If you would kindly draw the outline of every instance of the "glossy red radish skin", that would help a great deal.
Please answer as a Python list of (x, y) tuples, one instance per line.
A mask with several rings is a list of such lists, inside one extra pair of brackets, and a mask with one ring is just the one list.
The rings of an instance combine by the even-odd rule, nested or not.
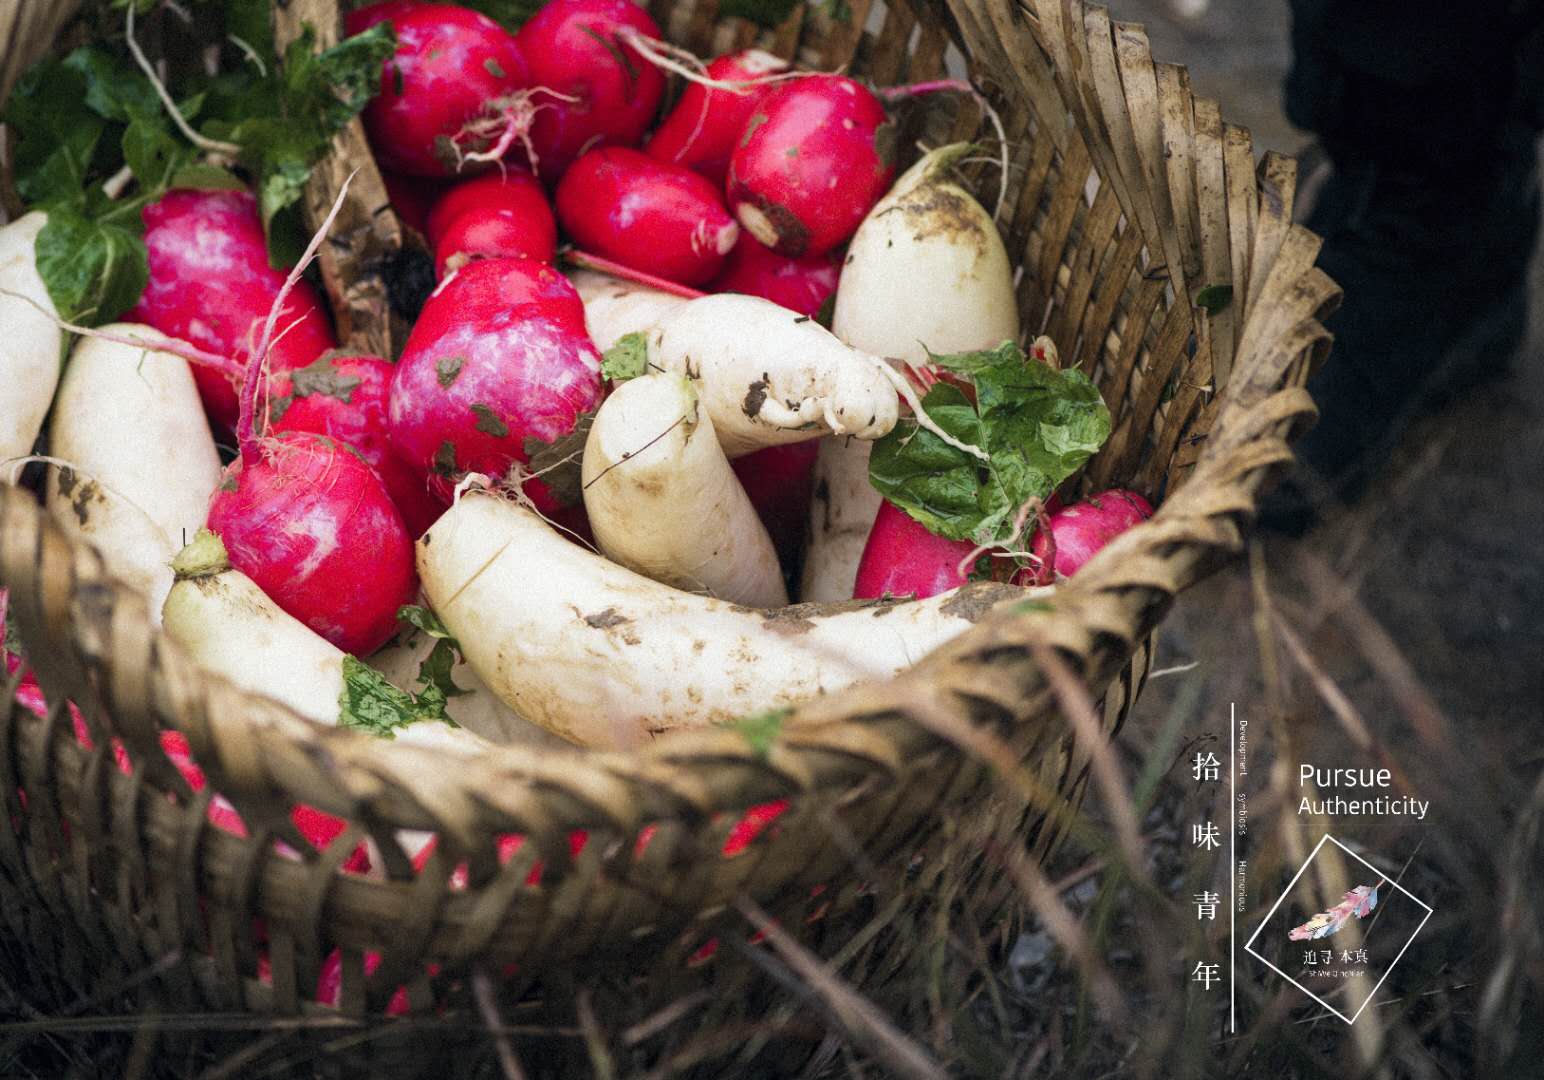
[(746, 230), (779, 253), (792, 256), (824, 254), (848, 240), (894, 178), (894, 131), (880, 102), (865, 86), (842, 75), (818, 74), (786, 82), (766, 95), (747, 123), (731, 161), (727, 184), (730, 206)]
[(853, 596), (858, 599), (913, 595), (920, 600), (964, 585), (969, 579), (959, 573), (959, 566), (976, 547), (968, 541), (956, 541), (939, 537), (888, 501), (883, 501), (878, 511), (858, 568)]
[(207, 527), (223, 539), (231, 564), (254, 581), (279, 607), (342, 650), (362, 656), (372, 652), (397, 632), (396, 611), (417, 594), (411, 542), (401, 517), (376, 472), (352, 451), (328, 438), (305, 432), (264, 438), (249, 456), (245, 453), (228, 467), (224, 481), (211, 500)]
[(433, 204), (429, 211), (425, 229), (425, 236), (431, 248), (437, 247), (451, 223), (468, 211), (507, 210), (522, 216), (552, 218), (552, 210), (545, 190), (539, 181), (527, 170), (512, 166), (506, 166), (501, 169), (460, 182), (446, 190)]
[[(583, 305), (572, 285), (552, 266), (521, 259), (491, 259), (474, 262), (457, 272), (426, 304), (398, 363), (390, 399), (391, 436), (396, 452), (445, 495), (467, 471), (503, 476), (513, 464), (528, 461), (528, 440), (549, 444), (572, 431), (580, 414), (595, 408), (601, 397), (600, 359), (586, 332)], [(526, 487), (539, 504), (549, 509), (553, 503), (538, 479)]]
[(742, 232), (721, 273), (708, 286), (710, 292), (731, 292), (761, 297), (806, 316), (815, 317), (836, 291), (841, 271), (841, 255), (839, 251), (797, 258), (781, 255), (764, 245), (747, 231)]
[(418, 4), (388, 14), (399, 44), (395, 55), (384, 63), (379, 90), (363, 114), (372, 147), (385, 167), (414, 176), (441, 177), (453, 175), (465, 165), (465, 154), (486, 150), (493, 140), (480, 136), (470, 137), (467, 129), (474, 121), (496, 115), (501, 105), (531, 85), (526, 62), (514, 38), (488, 16), (452, 4)]
[(530, 131), (530, 141), (537, 155), (537, 172), (547, 183), (555, 182), (586, 149), (598, 145), (637, 145), (653, 120), (665, 88), (665, 76), (624, 40), (630, 32), (657, 39), (662, 36), (658, 25), (640, 6), (628, 0), (550, 0), (520, 29), (517, 39), (529, 63), (532, 84), (556, 92), (537, 98), (538, 107)]
[(505, 209), (471, 210), (454, 219), (442, 235), (435, 249), (436, 276), (440, 278), (476, 259), (500, 257), (528, 258), (540, 262), (552, 263), (556, 251), (557, 229), (551, 211), (544, 206), (536, 214), (523, 214)]
[[(285, 280), (285, 272), (271, 268), (255, 199), (247, 192), (180, 189), (169, 192), (142, 210), (149, 267), (149, 280), (137, 306), (125, 318), (245, 365), (262, 333), (263, 326)], [(322, 299), (303, 278), (290, 292), (276, 323), (279, 332), (266, 360), (271, 374), (303, 367), (336, 344)], [(217, 428), (233, 428), (238, 414), (237, 392), (230, 378), (212, 368), (196, 364), (192, 371), (206, 410)]]
[[(742, 87), (737, 91), (713, 88), (692, 81), (682, 92), (681, 98), (645, 144), (644, 151), (658, 160), (693, 168), (722, 189), (727, 176), (729, 160), (749, 120), (766, 92), (776, 83)], [(707, 65), (706, 76), (713, 81), (730, 83), (760, 80), (788, 71), (788, 62), (763, 50), (750, 49), (716, 58)]]
[(712, 183), (686, 167), (660, 162), (634, 149), (611, 147), (589, 151), (567, 170), (556, 190), (556, 206), (561, 224), (578, 246), (639, 270), (687, 285), (701, 285), (716, 275), (741, 233)]
[(1016, 584), (1048, 584), (1057, 577), (1071, 577), (1102, 548), (1126, 530), (1150, 518), (1153, 512), (1151, 504), (1138, 493), (1121, 489), (1110, 489), (1071, 505), (1056, 509), (1047, 516), (1050, 538), (1046, 537), (1044, 527), (1037, 530), (1031, 544), (1032, 566), (1021, 571), (1015, 579)]
[(379, 357), (332, 354), (323, 357), (299, 372), (276, 379), (270, 391), (269, 410), (272, 433), (305, 432), (324, 435), (352, 449), (378, 473), (413, 538), (423, 534), (447, 505), (430, 490), (425, 480), (395, 454), (390, 445), (388, 410), (390, 389), (395, 370), (394, 365)]

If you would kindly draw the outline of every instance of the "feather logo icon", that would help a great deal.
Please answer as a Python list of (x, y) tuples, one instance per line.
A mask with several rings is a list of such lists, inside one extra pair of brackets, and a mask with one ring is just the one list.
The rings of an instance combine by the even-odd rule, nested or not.
[(1321, 912), (1289, 932), (1289, 941), (1316, 940), (1332, 935), (1344, 927), (1352, 918), (1363, 919), (1375, 909), (1378, 898), (1378, 890), (1384, 882), (1380, 881), (1377, 885), (1366, 885), (1358, 886), (1345, 893), (1340, 903), (1325, 912)]

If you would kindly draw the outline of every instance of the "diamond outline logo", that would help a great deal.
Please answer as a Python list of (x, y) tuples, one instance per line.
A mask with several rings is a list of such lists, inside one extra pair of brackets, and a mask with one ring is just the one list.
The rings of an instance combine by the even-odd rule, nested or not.
[[(1374, 999), (1377, 992), (1434, 912), (1433, 908), (1327, 832), (1317, 844), (1244, 946), (1245, 951), (1267, 966), (1337, 1017), (1351, 1025)], [(1397, 890), (1425, 910), (1426, 914), (1375, 985), (1362, 1005), (1349, 1017), (1272, 963), (1253, 948), (1254, 942), (1269, 924), (1280, 906), (1327, 841), (1334, 842), (1336, 846), (1373, 872), (1384, 878), (1389, 886)]]

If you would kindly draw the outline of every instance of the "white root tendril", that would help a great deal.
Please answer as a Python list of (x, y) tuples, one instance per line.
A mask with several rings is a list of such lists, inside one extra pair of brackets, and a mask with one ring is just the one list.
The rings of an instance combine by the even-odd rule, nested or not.
[(911, 382), (888, 362), (876, 358), (875, 363), (910, 407), (919, 426), (933, 434), (948, 445), (971, 455), (984, 462), (990, 462), (990, 456), (980, 447), (961, 441), (940, 428), (927, 414)]
[(126, 42), (135, 61), (147, 78), (179, 132), (194, 145), (206, 152), (234, 161), (240, 154), (242, 147), (233, 143), (211, 139), (194, 130), (188, 123), (136, 40), (134, 34), (136, 4), (131, 2), (126, 5)]
[(48, 311), (33, 299), (20, 293), (0, 287), (0, 296), (24, 301), (35, 309), (62, 331), (84, 337), (96, 338), (113, 343), (171, 354), (197, 365), (209, 367), (229, 375), (239, 375), (239, 366), (233, 359), (201, 349), (190, 343), (163, 335), (147, 327), (148, 333), (145, 337), (117, 334), (64, 321)]
[[(1040, 498), (1031, 496), (1017, 511), (1013, 522), (1011, 539), (1016, 541), (1021, 537), (1030, 517), (1042, 519), (1044, 512), (1044, 503)], [(966, 576), (980, 556), (989, 553), (1000, 544), (979, 544), (961, 559), (956, 569), (957, 574), (962, 577)], [(1002, 552), (1001, 557), (1014, 557), (1023, 556), (1032, 560), (1038, 558), (1030, 552)]]
[(655, 66), (706, 88), (743, 96), (755, 88), (775, 82), (802, 77), (803, 73), (787, 72), (745, 80), (721, 80), (710, 77), (702, 60), (689, 50), (649, 36), (629, 26), (617, 31), (617, 37)]
[[(472, 120), (451, 138), (450, 143), (456, 155), (456, 169), (458, 173), (466, 163), (500, 162), (518, 140), (529, 157), (533, 171), (539, 169), (539, 157), (529, 134), (534, 119), (542, 109), (557, 107), (555, 102), (536, 102), (532, 99), (538, 94), (545, 94), (561, 102), (576, 105), (581, 99), (574, 95), (564, 94), (546, 87), (535, 87), (515, 92), (490, 104), (498, 111), (491, 115)], [(491, 139), (491, 144), (485, 150), (462, 152), (461, 141), (477, 141)]]

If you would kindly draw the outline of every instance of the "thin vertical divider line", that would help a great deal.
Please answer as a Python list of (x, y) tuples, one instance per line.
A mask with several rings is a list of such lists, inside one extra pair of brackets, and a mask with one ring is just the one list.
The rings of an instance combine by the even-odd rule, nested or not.
[(1236, 722), (1236, 703), (1230, 701), (1230, 799), (1229, 808), (1230, 830), (1230, 891), (1229, 900), (1230, 924), (1230, 1034), (1236, 1034), (1236, 918), (1238, 895), (1236, 845), (1237, 820), (1238, 816), (1236, 792), (1236, 751), (1237, 745)]

